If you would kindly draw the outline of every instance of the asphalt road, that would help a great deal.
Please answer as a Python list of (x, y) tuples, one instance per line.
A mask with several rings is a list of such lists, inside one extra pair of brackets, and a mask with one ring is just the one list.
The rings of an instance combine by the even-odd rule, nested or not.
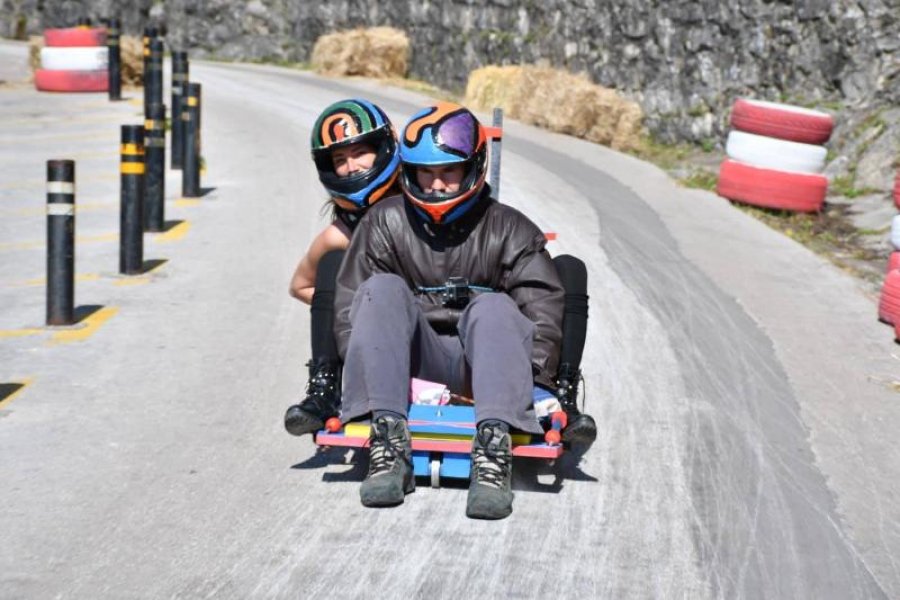
[[(367, 510), (357, 500), (366, 462), (349, 451), (323, 451), (282, 431), (283, 409), (302, 395), (309, 338), (308, 310), (286, 294), (291, 271), (324, 220), (324, 196), (307, 153), (309, 128), (322, 106), (358, 94), (379, 103), (400, 124), (428, 99), (370, 81), (335, 80), (272, 67), (194, 62), (191, 77), (204, 85), (203, 148), (210, 192), (198, 202), (179, 201), (180, 174), (168, 172), (167, 234), (147, 234), (145, 259), (165, 262), (143, 278), (118, 277), (118, 125), (142, 121), (139, 103), (108, 103), (104, 95), (41, 95), (23, 83), (0, 84), (0, 383), (26, 384), (0, 406), (0, 598), (544, 597), (558, 594), (595, 598), (900, 598), (900, 452), (895, 441), (900, 421), (900, 398), (888, 385), (900, 370), (889, 330), (875, 321), (875, 303), (855, 280), (711, 194), (680, 188), (653, 166), (594, 145), (508, 121), (504, 141), (501, 196), (557, 235), (550, 252), (576, 254), (588, 262), (592, 314), (584, 364), (588, 409), (599, 421), (600, 439), (585, 456), (568, 456), (553, 467), (517, 462), (515, 513), (500, 523), (466, 520), (464, 487), (420, 488), (397, 509)], [(108, 320), (75, 329), (84, 339), (66, 339), (74, 331), (44, 329), (44, 163), (49, 158), (77, 157), (78, 306), (101, 307)], [(25, 45), (0, 42), (0, 80), (21, 80)]]

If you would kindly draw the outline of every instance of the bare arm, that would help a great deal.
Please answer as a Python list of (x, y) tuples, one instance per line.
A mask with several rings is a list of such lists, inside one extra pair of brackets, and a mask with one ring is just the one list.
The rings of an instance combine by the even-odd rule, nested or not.
[(315, 288), (315, 281), (318, 264), (322, 256), (329, 251), (346, 249), (349, 245), (349, 238), (333, 224), (327, 227), (318, 234), (297, 266), (291, 280), (290, 291), (291, 296), (307, 304), (311, 303)]

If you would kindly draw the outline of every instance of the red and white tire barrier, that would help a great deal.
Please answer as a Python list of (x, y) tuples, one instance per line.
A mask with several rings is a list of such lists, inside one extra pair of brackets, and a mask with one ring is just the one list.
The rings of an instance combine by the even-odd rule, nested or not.
[(47, 70), (88, 71), (107, 70), (109, 52), (107, 47), (43, 47), (40, 52), (41, 67)]
[(107, 32), (105, 28), (94, 28), (76, 27), (74, 28), (48, 29), (44, 30), (44, 45), (50, 47), (78, 47), (105, 46), (106, 42)]
[(900, 268), (900, 251), (894, 250), (890, 255), (887, 263), (886, 274), (893, 270)]
[(900, 210), (900, 171), (900, 169), (895, 177), (893, 191), (893, 197), (895, 205)]
[(726, 146), (726, 152), (729, 157), (737, 161), (763, 168), (785, 171), (808, 173), (820, 173), (824, 167), (827, 151), (824, 147), (794, 142), (737, 131), (731, 131), (728, 136)]
[(90, 71), (74, 71), (37, 69), (34, 76), (36, 88), (40, 91), (57, 92), (103, 92), (108, 90), (109, 82), (108, 70)]
[(77, 28), (49, 29), (44, 31), (45, 47), (41, 49), (41, 68), (36, 70), (34, 78), (36, 90), (51, 92), (104, 92), (109, 90), (108, 59), (108, 50), (106, 43), (107, 32), (105, 28), (75, 27)]
[(734, 129), (745, 132), (807, 144), (823, 144), (827, 142), (833, 130), (833, 118), (826, 113), (789, 105), (748, 99), (738, 99), (734, 104), (731, 115), (731, 124)]
[(796, 173), (765, 169), (727, 159), (722, 162), (717, 187), (717, 193), (726, 198), (762, 207), (803, 212), (819, 212), (823, 205), (828, 183), (827, 178), (819, 174)]
[(884, 322), (893, 325), (900, 324), (900, 270), (895, 269), (888, 272), (882, 288), (878, 312), (879, 319)]

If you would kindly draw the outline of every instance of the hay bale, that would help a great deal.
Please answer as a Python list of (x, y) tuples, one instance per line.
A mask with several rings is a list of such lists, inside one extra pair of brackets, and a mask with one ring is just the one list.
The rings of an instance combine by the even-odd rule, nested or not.
[(311, 61), (314, 70), (321, 74), (332, 76), (361, 76), (379, 78), (406, 77), (409, 59), (409, 40), (403, 31), (388, 27), (367, 28), (362, 28), (323, 35), (317, 39), (313, 49)]
[(41, 68), (41, 50), (44, 46), (43, 36), (31, 36), (28, 38), (29, 58), (29, 64), (31, 75), (33, 76), (36, 70)]
[(121, 73), (122, 84), (132, 86), (142, 86), (143, 82), (143, 44), (142, 39), (134, 36), (128, 36), (122, 35), (120, 39)]
[(557, 132), (571, 135), (606, 145), (618, 150), (636, 149), (640, 143), (642, 111), (636, 103), (626, 100), (614, 91), (591, 83), (586, 75), (577, 75), (543, 66), (524, 65), (505, 67), (487, 67), (474, 71), (469, 78), (465, 102), (473, 107), (484, 110), (500, 106), (510, 117)]

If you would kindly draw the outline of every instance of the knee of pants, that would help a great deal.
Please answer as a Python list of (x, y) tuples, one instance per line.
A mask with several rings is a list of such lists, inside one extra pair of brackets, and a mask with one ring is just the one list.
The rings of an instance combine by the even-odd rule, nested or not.
[(484, 293), (479, 295), (471, 301), (463, 313), (460, 320), (459, 326), (460, 330), (464, 330), (469, 322), (483, 317), (492, 320), (506, 316), (516, 319), (525, 318), (521, 314), (516, 304), (511, 297), (504, 293)]
[(362, 283), (355, 294), (353, 303), (351, 307), (351, 320), (357, 311), (362, 310), (360, 305), (365, 298), (365, 304), (374, 308), (378, 306), (377, 310), (386, 310), (394, 308), (405, 310), (411, 305), (414, 299), (405, 281), (396, 274), (380, 273), (372, 276)]

